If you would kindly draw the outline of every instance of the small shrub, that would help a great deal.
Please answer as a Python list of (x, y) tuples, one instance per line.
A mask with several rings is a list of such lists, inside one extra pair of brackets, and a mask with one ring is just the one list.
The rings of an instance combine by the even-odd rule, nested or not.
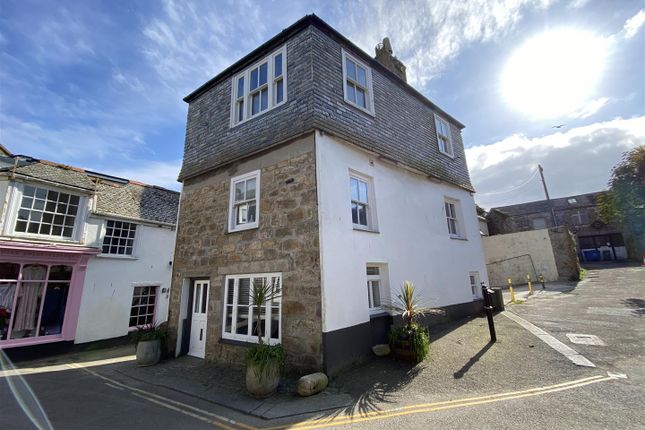
[(258, 344), (253, 346), (247, 351), (246, 361), (247, 365), (253, 365), (256, 369), (258, 379), (260, 379), (267, 374), (267, 367), (273, 364), (277, 364), (281, 372), (284, 365), (285, 352), (281, 344), (276, 345)]
[(390, 343), (393, 348), (400, 347), (398, 348), (409, 349), (413, 352), (415, 360), (419, 362), (425, 359), (429, 352), (429, 335), (427, 329), (416, 324), (417, 323), (412, 323), (411, 325), (392, 327), (389, 334)]
[(161, 351), (164, 353), (166, 352), (167, 343), (167, 324), (165, 323), (158, 324), (160, 325), (148, 324), (137, 327), (136, 331), (133, 333), (132, 338), (134, 341), (136, 343), (144, 341), (159, 340), (160, 342)]

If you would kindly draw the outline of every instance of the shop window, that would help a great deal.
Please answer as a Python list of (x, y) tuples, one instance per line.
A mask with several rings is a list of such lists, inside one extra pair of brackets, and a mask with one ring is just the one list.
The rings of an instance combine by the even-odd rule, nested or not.
[(14, 263), (0, 263), (0, 275), (5, 279), (0, 279), (0, 340), (29, 338), (56, 335), (60, 335), (62, 331), (72, 275), (72, 267), (59, 265), (26, 264), (22, 266)]

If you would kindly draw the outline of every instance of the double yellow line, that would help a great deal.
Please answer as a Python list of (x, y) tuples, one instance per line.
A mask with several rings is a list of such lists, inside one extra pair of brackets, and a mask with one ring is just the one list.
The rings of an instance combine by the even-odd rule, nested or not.
[[(511, 400), (557, 392), (576, 388), (591, 384), (612, 380), (617, 378), (609, 376), (599, 375), (562, 383), (548, 386), (519, 391), (510, 392), (446, 401), (413, 405), (389, 410), (368, 412), (355, 416), (347, 416), (315, 419), (272, 427), (265, 427), (261, 430), (297, 429), (297, 430), (326, 428), (334, 426), (349, 425), (369, 421), (380, 420), (414, 414), (427, 413), (504, 401)], [(250, 426), (242, 425), (242, 428), (249, 430), (260, 430)]]
[(257, 427), (234, 420), (172, 399), (127, 385), (86, 368), (72, 364), (68, 364), (69, 367), (87, 372), (103, 380), (115, 388), (127, 389), (135, 396), (183, 414), (227, 430), (274, 430), (291, 429), (298, 430), (328, 428), (335, 426), (350, 425), (368, 421), (381, 420), (415, 414), (427, 413), (518, 399), (573, 389), (618, 378), (615, 376), (598, 375), (552, 385), (524, 390), (438, 402), (412, 405), (388, 410), (382, 410), (350, 415), (320, 418), (288, 423), (269, 427)]

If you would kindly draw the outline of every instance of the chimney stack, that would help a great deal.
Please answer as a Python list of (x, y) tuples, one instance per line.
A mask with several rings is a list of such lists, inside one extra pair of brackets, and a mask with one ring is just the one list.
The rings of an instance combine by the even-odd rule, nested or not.
[(382, 43), (379, 43), (375, 48), (375, 59), (405, 82), (407, 82), (405, 65), (393, 55), (393, 50), (389, 38), (385, 37)]

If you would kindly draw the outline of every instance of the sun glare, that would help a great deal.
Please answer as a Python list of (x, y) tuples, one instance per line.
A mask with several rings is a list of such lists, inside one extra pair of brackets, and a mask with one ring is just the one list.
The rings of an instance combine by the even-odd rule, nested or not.
[(586, 31), (571, 29), (551, 30), (534, 37), (526, 42), (513, 53), (506, 66), (502, 76), (502, 89), (505, 99), (515, 108), (535, 118), (553, 118), (571, 113), (581, 108), (583, 104), (592, 97), (596, 85), (601, 76), (605, 60), (607, 48), (607, 40)]

